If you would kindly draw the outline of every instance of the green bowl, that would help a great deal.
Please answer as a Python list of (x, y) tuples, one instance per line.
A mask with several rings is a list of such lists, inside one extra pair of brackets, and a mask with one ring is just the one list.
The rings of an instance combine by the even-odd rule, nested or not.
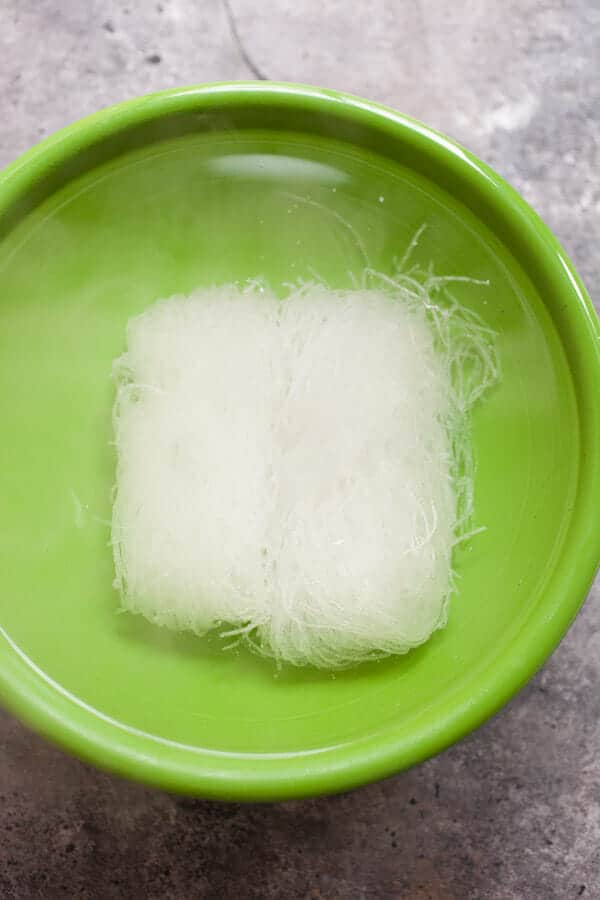
[[(600, 329), (586, 292), (559, 244), (522, 199), (492, 171), (449, 139), (388, 109), (342, 94), (300, 86), (249, 83), (196, 87), (149, 96), (103, 111), (55, 135), (19, 159), (0, 176), (0, 361), (2, 538), (0, 544), (0, 696), (7, 706), (44, 735), (97, 766), (170, 790), (223, 799), (268, 800), (344, 790), (391, 774), (441, 750), (483, 722), (514, 694), (547, 658), (574, 617), (591, 582), (600, 556)], [(475, 411), (472, 430), (476, 456), (476, 518), (488, 529), (456, 554), (460, 583), (446, 628), (413, 653), (337, 674), (274, 667), (244, 651), (224, 653), (216, 641), (169, 633), (128, 614), (119, 615), (108, 535), (115, 459), (111, 439), (111, 362), (124, 348), (126, 321), (156, 299), (212, 283), (265, 275), (273, 285), (318, 276), (334, 287), (347, 285), (368, 265), (387, 272), (421, 224), (427, 225), (415, 259), (443, 273), (490, 279), (488, 290), (458, 284), (460, 302), (477, 310), (497, 333), (503, 371), (501, 382)]]

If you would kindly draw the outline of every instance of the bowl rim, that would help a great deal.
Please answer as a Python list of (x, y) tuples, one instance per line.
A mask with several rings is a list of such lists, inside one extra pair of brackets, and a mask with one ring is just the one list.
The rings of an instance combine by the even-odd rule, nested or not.
[(87, 148), (124, 129), (182, 112), (225, 108), (250, 102), (283, 106), (289, 113), (312, 111), (378, 130), (388, 140), (412, 145), (473, 189), (484, 205), (494, 210), (510, 238), (564, 294), (564, 305), (552, 313), (573, 376), (581, 438), (577, 495), (561, 555), (545, 587), (543, 609), (536, 607), (506, 649), (479, 674), (476, 690), (460, 688), (433, 721), (421, 712), (406, 732), (401, 725), (340, 745), (299, 752), (267, 754), (228, 753), (185, 745), (139, 731), (94, 709), (55, 682), (29, 659), (0, 624), (0, 699), (21, 719), (73, 754), (102, 768), (166, 790), (222, 800), (277, 800), (343, 791), (390, 775), (433, 756), (479, 726), (509, 700), (541, 666), (560, 641), (585, 598), (600, 561), (600, 323), (579, 276), (553, 234), (520, 195), (497, 174), (459, 144), (419, 122), (379, 104), (336, 91), (304, 85), (269, 82), (222, 82), (167, 90), (135, 98), (97, 112), (61, 130), (31, 149), (0, 173), (0, 217), (52, 171)]

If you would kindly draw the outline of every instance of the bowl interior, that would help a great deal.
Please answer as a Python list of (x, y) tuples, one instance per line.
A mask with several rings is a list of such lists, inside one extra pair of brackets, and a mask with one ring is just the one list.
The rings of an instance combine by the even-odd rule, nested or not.
[[(371, 747), (394, 743), (396, 766), (408, 764), (431, 750), (424, 735), (446, 742), (466, 727), (458, 721), (473, 698), (482, 697), (484, 673), (500, 663), (510, 669), (511, 646), (533, 615), (543, 619), (547, 583), (562, 552), (577, 487), (580, 432), (571, 368), (535, 275), (527, 274), (492, 220), (484, 221), (462, 204), (449, 173), (419, 171), (407, 155), (377, 154), (366, 140), (288, 118), (280, 117), (224, 122), (200, 116), (190, 122), (163, 114), (164, 128), (150, 138), (139, 128), (118, 148), (107, 140), (77, 171), (64, 166), (28, 211), (12, 209), (0, 248), (0, 406), (3, 412), (0, 482), (4, 518), (0, 554), (4, 598), (0, 611), (4, 678), (45, 718), (41, 728), (97, 762), (168, 786), (222, 796), (287, 794), (346, 786), (367, 777)], [(432, 261), (437, 272), (490, 280), (487, 288), (457, 283), (456, 296), (496, 330), (504, 375), (472, 417), (476, 460), (476, 523), (488, 529), (457, 553), (460, 593), (453, 599), (448, 626), (420, 649), (401, 657), (332, 675), (311, 670), (275, 669), (247, 652), (223, 653), (217, 641), (173, 634), (117, 610), (109, 532), (115, 459), (111, 444), (112, 362), (124, 349), (126, 321), (156, 299), (213, 283), (264, 276), (277, 288), (298, 278), (319, 278), (333, 286), (348, 286), (368, 266), (387, 273), (421, 224), (428, 225), (414, 256), (423, 265)], [(328, 782), (318, 780), (329, 766)]]

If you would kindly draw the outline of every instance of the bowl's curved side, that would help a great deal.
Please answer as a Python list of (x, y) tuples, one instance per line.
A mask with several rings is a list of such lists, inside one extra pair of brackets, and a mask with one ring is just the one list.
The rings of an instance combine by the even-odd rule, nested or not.
[(266, 123), (273, 108), (285, 114), (294, 129), (316, 128), (368, 148), (431, 175), (443, 170), (445, 183), (452, 182), (461, 201), (489, 224), (543, 293), (562, 298), (549, 310), (564, 348), (573, 379), (579, 420), (581, 450), (576, 500), (560, 557), (548, 581), (543, 608), (535, 608), (507, 650), (480, 674), (477, 690), (458, 690), (433, 721), (424, 713), (411, 722), (410, 731), (401, 725), (350, 743), (299, 753), (258, 754), (220, 753), (169, 741), (130, 727), (107, 716), (67, 692), (29, 659), (0, 623), (0, 697), (19, 717), (71, 752), (99, 766), (165, 789), (220, 799), (271, 800), (345, 790), (420, 762), (467, 734), (495, 712), (535, 673), (559, 642), (583, 602), (600, 560), (600, 399), (600, 325), (582, 283), (559, 243), (525, 201), (502, 179), (462, 147), (425, 126), (381, 106), (342, 94), (305, 86), (249, 82), (194, 87), (151, 95), (109, 108), (67, 128), (36, 146), (0, 174), (0, 237), (63, 184), (110, 155), (117, 155), (141, 140), (158, 140), (174, 130), (203, 130), (206, 115), (251, 122), (259, 109)]

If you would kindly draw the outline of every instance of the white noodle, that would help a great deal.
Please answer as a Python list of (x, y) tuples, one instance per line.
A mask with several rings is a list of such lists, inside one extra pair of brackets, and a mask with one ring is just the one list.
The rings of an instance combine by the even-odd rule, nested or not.
[(446, 289), (448, 281), (413, 269), (390, 278), (367, 272), (361, 288), (338, 292), (316, 284), (301, 284), (280, 301), (263, 282), (196, 290), (192, 295), (160, 301), (129, 323), (127, 352), (116, 362), (117, 398), (114, 417), (118, 465), (112, 536), (116, 574), (123, 607), (164, 626), (203, 633), (219, 625), (235, 646), (240, 640), (280, 662), (334, 669), (371, 658), (409, 651), (445, 624), (455, 581), (452, 565), (453, 546), (472, 534), (473, 464), (469, 436), (469, 409), (499, 374), (493, 335), (472, 311), (463, 310)]

